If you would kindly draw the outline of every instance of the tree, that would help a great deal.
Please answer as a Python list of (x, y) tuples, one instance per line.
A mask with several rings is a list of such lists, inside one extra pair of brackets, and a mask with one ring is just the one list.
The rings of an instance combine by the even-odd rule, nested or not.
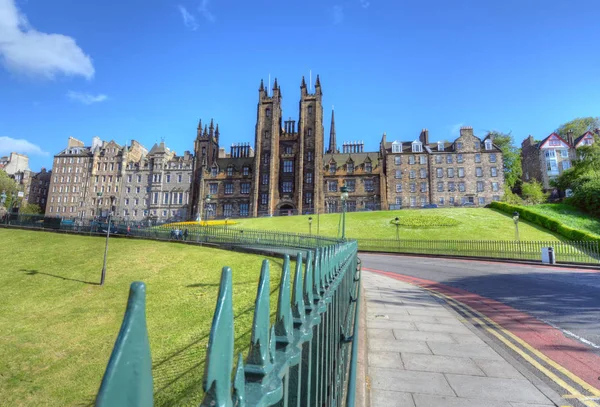
[(575, 190), (588, 181), (600, 177), (600, 136), (594, 134), (594, 144), (582, 146), (577, 149), (577, 158), (573, 160), (571, 168), (561, 173), (554, 183), (555, 186), (562, 190), (570, 189)]
[(592, 131), (600, 127), (600, 117), (585, 117), (581, 118), (577, 118), (568, 122), (563, 124), (556, 129), (556, 133), (562, 137), (566, 139), (567, 134), (571, 129), (574, 137), (578, 137), (588, 131)]
[(10, 177), (4, 170), (0, 170), (0, 197), (3, 193), (7, 196), (3, 204), (4, 205), (0, 204), (0, 206), (4, 206), (6, 208), (10, 207), (12, 203), (13, 197), (12, 199), (12, 194), (16, 195), (18, 188), (15, 180)]
[(20, 208), (19, 213), (24, 214), (40, 214), (43, 212), (42, 211), (39, 205), (35, 204), (26, 204)]
[(505, 183), (508, 188), (512, 190), (517, 186), (520, 181), (522, 175), (521, 158), (520, 156), (521, 150), (514, 145), (514, 141), (511, 133), (504, 133), (496, 131), (492, 131), (487, 134), (492, 136), (495, 145), (502, 150), (503, 156), (503, 167)]
[(536, 181), (532, 181), (530, 182), (526, 182), (522, 184), (522, 193), (523, 197), (527, 203), (533, 205), (542, 203), (546, 201), (549, 194), (544, 193), (542, 184)]

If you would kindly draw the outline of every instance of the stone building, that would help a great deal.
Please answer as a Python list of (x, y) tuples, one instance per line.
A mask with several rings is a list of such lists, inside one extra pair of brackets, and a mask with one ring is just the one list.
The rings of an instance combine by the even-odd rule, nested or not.
[(43, 214), (46, 209), (46, 205), (51, 181), (52, 171), (48, 171), (43, 167), (39, 173), (31, 173), (27, 187), (24, 190), (24, 199), (27, 204), (34, 204), (39, 206)]
[(590, 130), (575, 138), (572, 132), (567, 133), (566, 139), (553, 132), (541, 141), (536, 141), (531, 135), (522, 142), (521, 154), (522, 170), (523, 174), (522, 179), (526, 182), (533, 180), (540, 182), (545, 190), (552, 190), (553, 188), (551, 184), (562, 172), (572, 167), (572, 162), (577, 156), (577, 149), (585, 145), (591, 145), (594, 141), (594, 133), (600, 135), (600, 129), (596, 129), (593, 134)]
[(4, 170), (8, 175), (13, 176), (18, 173), (23, 173), (29, 171), (31, 171), (29, 167), (29, 159), (27, 155), (21, 154), (15, 152), (11, 152), (9, 156), (0, 157), (0, 169)]
[(381, 150), (384, 157), (384, 174), (386, 181), (386, 189), (382, 194), (382, 205), (384, 209), (399, 209), (403, 207), (420, 207), (431, 204), (442, 206), (455, 206), (469, 204), (484, 206), (492, 201), (500, 200), (503, 195), (503, 178), (502, 153), (489, 136), (482, 140), (474, 135), (472, 127), (462, 127), (458, 138), (452, 142), (429, 142), (429, 131), (423, 128), (418, 138), (412, 141), (398, 141), (388, 142), (384, 133), (381, 144)]

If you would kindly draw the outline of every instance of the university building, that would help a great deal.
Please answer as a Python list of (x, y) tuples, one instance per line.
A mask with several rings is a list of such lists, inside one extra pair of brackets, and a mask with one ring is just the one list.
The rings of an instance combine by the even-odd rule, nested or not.
[(336, 212), (341, 211), (340, 188), (345, 185), (348, 189), (347, 211), (355, 211), (420, 207), (430, 204), (449, 206), (468, 204), (480, 206), (501, 198), (503, 194), (502, 154), (489, 136), (482, 139), (474, 135), (471, 127), (463, 127), (458, 138), (451, 142), (429, 142), (428, 130), (424, 129), (414, 140), (389, 142), (385, 133), (376, 151), (365, 151), (363, 141), (343, 142), (339, 150), (333, 111), (327, 147), (325, 143), (321, 82), (318, 75), (312, 92), (301, 78), (298, 118), (285, 120), (282, 108), (282, 93), (276, 79), (269, 93), (262, 81), (259, 85), (254, 146), (247, 143), (232, 144), (228, 153), (220, 144), (220, 128), (212, 119), (209, 124), (198, 123), (193, 152), (178, 156), (161, 142), (148, 151), (135, 140), (127, 147), (95, 138), (89, 147), (71, 137), (67, 148), (55, 156), (51, 188), (46, 215), (85, 218), (106, 215), (111, 208), (117, 217), (130, 220), (153, 218), (160, 221), (171, 219), (225, 218)]

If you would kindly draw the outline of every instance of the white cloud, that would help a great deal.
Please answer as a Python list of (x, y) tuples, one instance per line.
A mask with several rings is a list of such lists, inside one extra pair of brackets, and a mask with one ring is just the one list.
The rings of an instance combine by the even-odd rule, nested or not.
[(93, 95), (91, 94), (81, 92), (69, 91), (66, 96), (71, 100), (80, 102), (87, 105), (90, 105), (94, 103), (103, 102), (109, 98), (104, 94)]
[(25, 15), (20, 12), (15, 4), (15, 0), (0, 0), (0, 58), (7, 69), (19, 73), (52, 79), (58, 74), (63, 74), (69, 76), (74, 76), (78, 75), (90, 79), (94, 76), (94, 68), (90, 57), (84, 53), (73, 38), (60, 34), (50, 34), (37, 31), (29, 24)]
[(198, 28), (198, 24), (195, 17), (183, 6), (179, 5), (177, 6), (181, 14), (185, 26), (193, 31), (197, 30)]
[(203, 16), (206, 20), (212, 23), (214, 23), (216, 19), (215, 15), (208, 10), (208, 6), (209, 0), (202, 0), (200, 5), (198, 8), (198, 10)]
[(360, 3), (362, 7), (366, 9), (367, 8), (370, 6), (370, 1), (366, 0), (360, 0)]
[(335, 5), (333, 8), (332, 12), (333, 20), (334, 24), (340, 24), (342, 23), (344, 19), (344, 15), (343, 8), (341, 5)]
[(38, 146), (26, 140), (22, 139), (15, 139), (8, 137), (4, 136), (0, 136), (0, 155), (7, 155), (13, 152), (30, 155), (48, 156), (50, 154), (44, 151)]

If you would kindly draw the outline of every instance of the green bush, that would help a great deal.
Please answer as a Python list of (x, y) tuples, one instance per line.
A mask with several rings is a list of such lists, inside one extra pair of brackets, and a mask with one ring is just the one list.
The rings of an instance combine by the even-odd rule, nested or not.
[[(460, 222), (452, 218), (446, 216), (438, 215), (431, 215), (427, 216), (423, 215), (413, 215), (411, 216), (401, 216), (398, 221), (398, 225), (406, 227), (442, 227), (455, 226), (461, 223)], [(393, 220), (389, 222), (394, 225), (397, 223)]]
[(505, 186), (505, 192), (502, 201), (508, 203), (508, 204), (519, 205), (523, 204), (523, 200), (517, 194), (513, 193), (510, 189)]
[(600, 179), (594, 179), (583, 183), (579, 188), (576, 188), (573, 196), (570, 200), (573, 205), (583, 210), (596, 217), (600, 217)]
[(572, 228), (564, 224), (559, 221), (548, 216), (536, 213), (527, 207), (517, 205), (513, 205), (503, 202), (491, 202), (490, 207), (512, 215), (515, 211), (519, 213), (520, 218), (543, 227), (559, 234), (570, 240), (583, 241), (583, 240), (600, 242), (600, 239), (590, 233), (577, 229)]

